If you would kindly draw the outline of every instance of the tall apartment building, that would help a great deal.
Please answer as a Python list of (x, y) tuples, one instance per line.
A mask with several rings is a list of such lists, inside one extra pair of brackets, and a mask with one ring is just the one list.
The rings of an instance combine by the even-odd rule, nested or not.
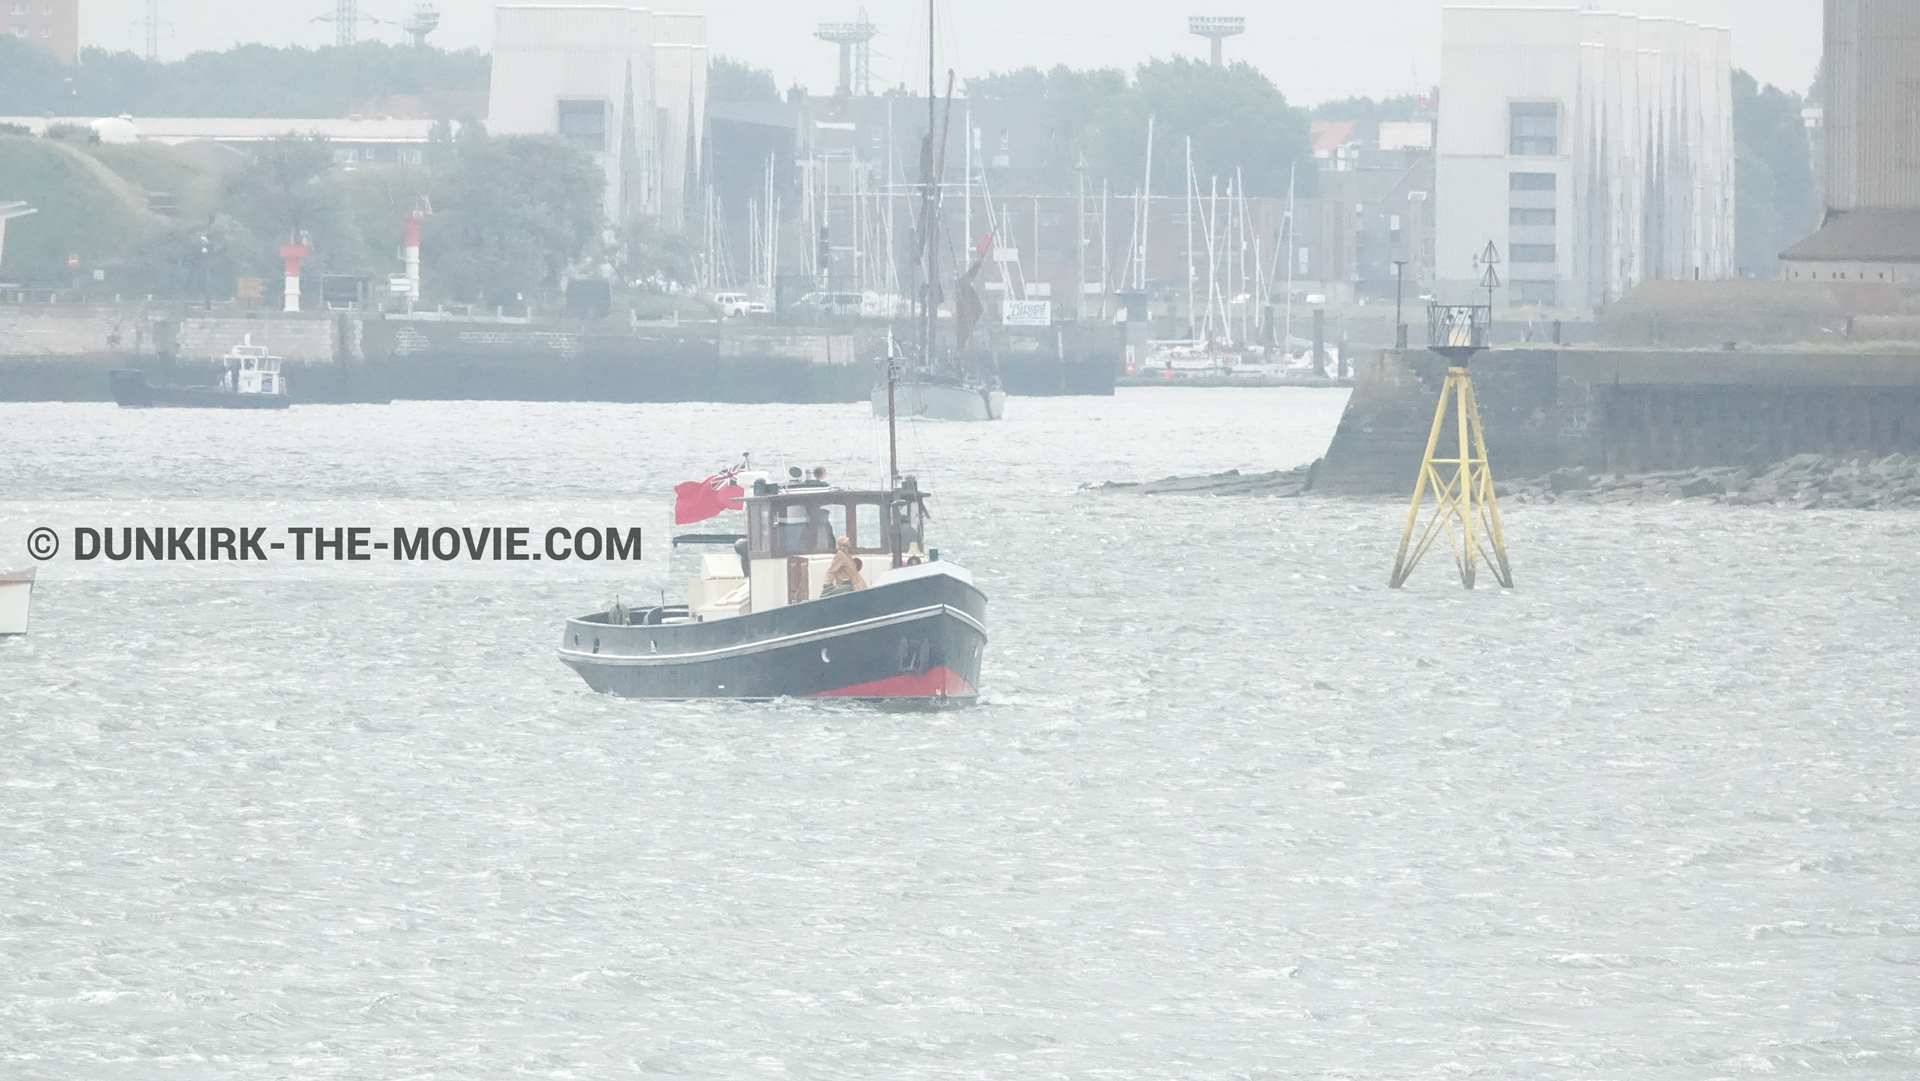
[(696, 189), (703, 156), (707, 59), (705, 16), (596, 4), (522, 5), (498, 5), (487, 127), (492, 134), (558, 134), (590, 154), (606, 176), (605, 214), (611, 224), (647, 218), (672, 231), (684, 226), (688, 194)]
[(13, 36), (26, 40), (51, 52), (64, 64), (72, 64), (77, 60), (79, 49), (79, 0), (0, 0), (0, 27)]
[(1484, 276), (1483, 253), (1493, 243), (1503, 284), (1495, 303), (1546, 308), (1598, 308), (1644, 279), (1716, 279), (1734, 276), (1734, 148), (1732, 131), (1730, 31), (1683, 21), (1577, 9), (1452, 7), (1443, 12), (1443, 77), (1436, 159), (1436, 274), (1445, 299), (1472, 297)]

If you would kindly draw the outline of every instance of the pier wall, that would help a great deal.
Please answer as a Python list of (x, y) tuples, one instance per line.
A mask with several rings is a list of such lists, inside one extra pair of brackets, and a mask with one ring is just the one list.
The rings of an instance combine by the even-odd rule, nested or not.
[[(0, 400), (108, 400), (107, 372), (116, 368), (141, 368), (152, 383), (209, 384), (218, 379), (221, 357), (245, 336), (283, 358), (293, 400), (317, 402), (383, 401), (392, 399), (647, 402), (695, 401), (812, 403), (864, 401), (882, 375), (886, 327), (805, 328), (749, 324), (634, 324), (622, 318), (589, 322), (423, 314), (395, 317), (356, 312), (277, 313), (216, 308), (210, 311), (130, 302), (120, 305), (46, 304), (0, 305)], [(997, 369), (1011, 394), (1111, 394), (1120, 351), (1120, 330), (1105, 326), (1067, 327), (1022, 335), (995, 331), (976, 340), (972, 360)]]
[[(1733, 351), (1602, 349), (1513, 349), (1481, 354), (1472, 363), (1476, 395), (1495, 477), (1532, 477), (1570, 466), (1615, 473), (1725, 465), (1764, 465), (1803, 453), (1850, 457), (1920, 452), (1920, 346), (1882, 351)], [(1444, 377), (1446, 362), (1424, 350), (1383, 350), (1359, 357), (1354, 389), (1315, 487), (1335, 493), (1410, 494)], [(1442, 443), (1456, 438), (1450, 419)]]

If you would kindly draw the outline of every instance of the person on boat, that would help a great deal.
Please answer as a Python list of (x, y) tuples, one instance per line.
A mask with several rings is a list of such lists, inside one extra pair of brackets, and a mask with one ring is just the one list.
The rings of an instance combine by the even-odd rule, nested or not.
[(822, 598), (865, 589), (866, 585), (859, 568), (860, 561), (853, 557), (851, 539), (843, 537), (838, 540), (835, 554), (827, 569), (821, 593)]
[(835, 532), (828, 516), (828, 509), (823, 506), (815, 506), (808, 509), (805, 542), (808, 547), (816, 549), (832, 549), (835, 545)]

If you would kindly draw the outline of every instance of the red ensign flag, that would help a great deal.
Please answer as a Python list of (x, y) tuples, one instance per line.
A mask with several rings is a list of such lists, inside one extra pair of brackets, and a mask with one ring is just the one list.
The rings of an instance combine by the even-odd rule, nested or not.
[(707, 520), (727, 510), (741, 510), (744, 491), (733, 479), (735, 471), (730, 470), (699, 481), (687, 481), (676, 486), (675, 523), (681, 525)]

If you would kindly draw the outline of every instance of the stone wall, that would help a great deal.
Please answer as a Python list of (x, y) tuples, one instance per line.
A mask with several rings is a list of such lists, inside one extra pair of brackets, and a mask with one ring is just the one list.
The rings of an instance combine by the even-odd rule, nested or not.
[(196, 360), (221, 357), (247, 334), (286, 360), (313, 363), (333, 361), (343, 340), (350, 344), (355, 316), (315, 313), (287, 314), (217, 310), (205, 313), (128, 302), (121, 304), (34, 304), (0, 305), (0, 357), (71, 357), (121, 353), (129, 357), (164, 355)]
[(69, 356), (120, 351), (129, 355), (150, 354), (154, 351), (153, 336), (144, 314), (138, 306), (119, 307), (104, 305), (25, 304), (0, 306), (0, 356), (19, 357)]
[[(1920, 352), (1790, 352), (1572, 349), (1515, 349), (1482, 354), (1471, 363), (1476, 393), (1495, 477), (1531, 477), (1570, 467), (1614, 472), (1730, 465), (1761, 466), (1807, 452), (1838, 457), (1876, 457), (1920, 451)], [(1445, 363), (1425, 350), (1389, 351), (1360, 357), (1355, 388), (1332, 443), (1317, 487), (1328, 492), (1410, 494), (1445, 373)], [(1442, 434), (1443, 444), (1455, 438), (1450, 418)]]
[(350, 326), (356, 318), (348, 315), (330, 316), (324, 313), (279, 314), (197, 315), (188, 313), (176, 319), (156, 319), (155, 332), (165, 345), (170, 331), (172, 348), (167, 351), (184, 360), (219, 358), (250, 334), (253, 344), (268, 347), (273, 354), (291, 362), (316, 363), (334, 361), (337, 355), (336, 342), (344, 323)]

